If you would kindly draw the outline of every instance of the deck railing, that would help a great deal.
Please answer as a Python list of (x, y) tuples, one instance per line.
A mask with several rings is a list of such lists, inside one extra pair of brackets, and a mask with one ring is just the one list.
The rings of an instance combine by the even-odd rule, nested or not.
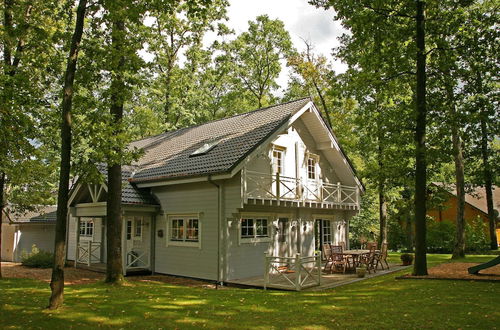
[(254, 199), (302, 202), (316, 202), (324, 204), (332, 204), (359, 207), (360, 198), (359, 193), (359, 188), (340, 184), (341, 183), (334, 184), (320, 181), (289, 177), (278, 174), (267, 174), (243, 169), (242, 173), (243, 197), (246, 202), (249, 198)]
[(78, 243), (75, 267), (76, 267), (76, 263), (80, 263), (87, 264), (89, 267), (93, 263), (101, 263), (101, 242), (83, 241)]
[(317, 252), (314, 256), (302, 256), (298, 254), (294, 257), (287, 257), (271, 256), (265, 253), (264, 288), (270, 287), (288, 289), (292, 289), (299, 291), (302, 289), (314, 286), (321, 286), (321, 252)]

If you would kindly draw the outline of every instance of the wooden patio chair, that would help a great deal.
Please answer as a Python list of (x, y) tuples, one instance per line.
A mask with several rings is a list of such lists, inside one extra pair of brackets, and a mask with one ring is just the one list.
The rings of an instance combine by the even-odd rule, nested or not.
[[(332, 253), (331, 246), (329, 243), (325, 243), (323, 244), (322, 245), (322, 255), (326, 261), (324, 269), (325, 272), (329, 263), (330, 265), (332, 262)], [(331, 269), (331, 264), (330, 267)]]
[(350, 265), (349, 258), (345, 255), (343, 254), (343, 250), (342, 246), (331, 246), (331, 258), (332, 262), (331, 269), (341, 269), (344, 274), (346, 270)]
[(384, 266), (383, 264), (384, 262), (388, 270), (389, 268), (389, 266), (387, 261), (388, 253), (388, 243), (382, 243), (380, 253), (377, 253), (376, 256), (376, 264), (375, 269), (380, 264), (382, 271), (384, 268)]
[(362, 264), (364, 264), (365, 265), (368, 272), (369, 273), (371, 273), (372, 269), (375, 273), (376, 271), (377, 254), (375, 253), (376, 247), (375, 245), (372, 245), (368, 254), (365, 258), (362, 259)]
[(377, 250), (377, 243), (375, 242), (368, 242), (366, 245), (366, 249), (369, 250), (371, 250), (372, 247), (374, 247), (374, 250)]

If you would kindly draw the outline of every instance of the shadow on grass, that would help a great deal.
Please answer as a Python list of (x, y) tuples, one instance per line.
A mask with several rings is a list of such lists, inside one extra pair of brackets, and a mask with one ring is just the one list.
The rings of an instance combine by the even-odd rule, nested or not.
[[(326, 291), (316, 292), (295, 292), (267, 291), (255, 289), (236, 289), (218, 290), (178, 286), (154, 282), (132, 282), (127, 286), (115, 287), (100, 283), (67, 287), (65, 293), (65, 307), (56, 311), (45, 310), (49, 295), (49, 287), (44, 283), (22, 279), (6, 279), (0, 281), (0, 317), (3, 327), (39, 328), (66, 328), (70, 326), (80, 328), (112, 327), (129, 328), (253, 328), (329, 328), (333, 327), (352, 328), (460, 328), (468, 326), (475, 328), (493, 328), (500, 317), (498, 309), (500, 299), (497, 283), (481, 283), (449, 281), (395, 281), (394, 277), (403, 273), (389, 274)], [(437, 262), (442, 258), (431, 256)]]

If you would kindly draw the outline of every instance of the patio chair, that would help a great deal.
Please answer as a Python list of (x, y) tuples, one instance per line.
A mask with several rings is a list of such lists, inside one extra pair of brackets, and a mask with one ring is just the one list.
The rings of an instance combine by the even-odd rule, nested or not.
[[(326, 271), (328, 264), (332, 263), (331, 256), (332, 258), (332, 253), (330, 244), (329, 243), (326, 243), (322, 244), (322, 255), (326, 261), (324, 269), (324, 271)], [(331, 264), (330, 267), (331, 269)]]
[(344, 274), (346, 270), (349, 266), (350, 268), (350, 263), (349, 258), (345, 255), (343, 254), (343, 250), (342, 246), (331, 246), (331, 258), (332, 262), (331, 269), (341, 269)]
[(375, 242), (368, 242), (366, 245), (366, 249), (369, 250), (371, 250), (372, 247), (374, 247), (374, 250), (377, 250), (377, 243)]
[(376, 246), (372, 245), (370, 250), (367, 256), (366, 257), (362, 259), (362, 263), (365, 265), (368, 272), (369, 273), (371, 273), (372, 269), (375, 273), (376, 271), (376, 269), (377, 255), (375, 251)]
[(388, 243), (382, 243), (380, 253), (377, 253), (376, 256), (376, 265), (375, 267), (376, 269), (379, 263), (383, 271), (384, 267), (383, 263), (385, 263), (388, 270), (389, 268), (389, 266), (387, 261), (388, 251)]

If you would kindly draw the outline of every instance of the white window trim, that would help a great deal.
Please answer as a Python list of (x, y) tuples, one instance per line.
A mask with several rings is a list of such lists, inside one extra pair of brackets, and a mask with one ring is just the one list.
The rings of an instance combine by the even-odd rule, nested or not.
[(283, 176), (285, 172), (285, 163), (286, 151), (286, 147), (281, 146), (273, 144), (272, 143), (271, 152), (270, 150), (271, 166), (271, 173), (272, 175), (276, 174), (274, 167), (274, 151), (280, 152), (281, 154), (281, 171), (280, 176)]
[[(336, 243), (335, 242), (335, 240), (334, 231), (335, 225), (338, 220), (336, 220), (336, 216), (332, 215), (325, 215), (317, 214), (313, 214), (313, 220), (314, 218), (313, 225), (313, 227), (316, 221), (317, 220), (326, 220), (330, 221), (330, 239), (332, 244)], [(324, 238), (325, 237), (322, 237), (322, 241)], [(317, 249), (319, 248), (318, 247), (314, 247)], [(321, 247), (319, 247), (320, 251), (321, 249)]]
[[(267, 213), (241, 213), (238, 222), (237, 230), (238, 240), (238, 245), (244, 244), (248, 244), (267, 243), (272, 241), (274, 216)], [(242, 219), (248, 219), (246, 218), (254, 219), (254, 237), (241, 237), (241, 227)], [(256, 237), (256, 219), (267, 219), (267, 236), (263, 237)]]
[[(200, 249), (202, 248), (201, 240), (202, 230), (202, 216), (201, 218), (202, 213), (183, 213), (179, 214), (165, 214), (166, 224), (165, 228), (166, 228), (164, 237), (166, 238), (166, 247), (172, 246), (187, 247), (196, 247)], [(184, 219), (184, 226), (186, 226), (187, 220), (196, 218), (198, 221), (198, 241), (181, 241), (171, 240), (171, 235), (170, 231), (171, 227), (171, 221), (174, 219), (178, 219), (180, 218)], [(186, 233), (186, 230), (183, 231)]]
[[(314, 181), (319, 181), (320, 179), (320, 172), (319, 163), (320, 159), (319, 155), (313, 153), (307, 152), (306, 155), (306, 165), (305, 163), (306, 171), (306, 176), (307, 180)], [(309, 163), (308, 165), (309, 159), (313, 159), (315, 162), (314, 167), (315, 173), (315, 177), (314, 179), (310, 179), (309, 176)]]

